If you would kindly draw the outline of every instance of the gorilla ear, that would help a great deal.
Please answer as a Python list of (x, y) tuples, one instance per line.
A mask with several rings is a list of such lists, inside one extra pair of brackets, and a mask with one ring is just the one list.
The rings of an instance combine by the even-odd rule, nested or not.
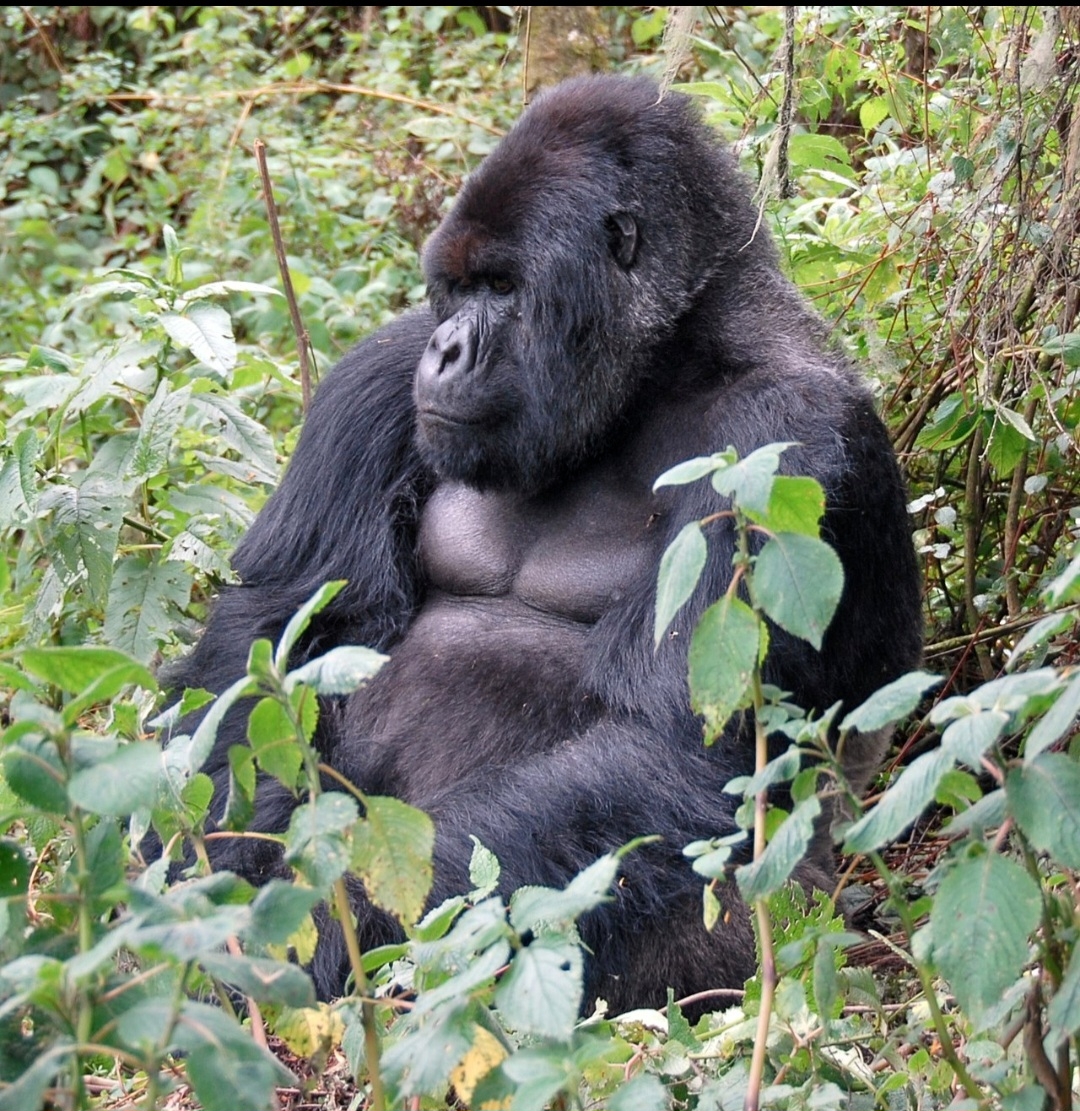
[(636, 220), (627, 212), (616, 212), (607, 217), (606, 224), (609, 246), (613, 257), (621, 268), (629, 269), (635, 261), (638, 244), (638, 230)]

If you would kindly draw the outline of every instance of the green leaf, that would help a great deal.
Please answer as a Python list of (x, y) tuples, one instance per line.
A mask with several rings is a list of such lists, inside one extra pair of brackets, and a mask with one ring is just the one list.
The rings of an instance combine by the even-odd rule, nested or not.
[(434, 824), (428, 815), (396, 798), (384, 797), (365, 797), (365, 819), (354, 829), (352, 867), (363, 880), (366, 892), (373, 903), (395, 915), (405, 925), (410, 926), (420, 918), (433, 878), (432, 860), (435, 838)]
[(843, 587), (843, 568), (835, 551), (825, 542), (810, 536), (794, 533), (777, 533), (763, 548), (754, 563), (752, 586), (755, 601), (779, 626), (819, 648), (839, 602)]
[(653, 484), (654, 491), (664, 486), (689, 484), (710, 474), (719, 468), (735, 461), (735, 453), (729, 449), (727, 453), (720, 453), (704, 457), (696, 457), (676, 465), (663, 473)]
[(1047, 712), (1036, 724), (1027, 737), (1024, 746), (1024, 760), (1030, 760), (1065, 736), (1073, 727), (1080, 712), (1080, 672), (1075, 672), (1064, 689)]
[(672, 1106), (671, 1095), (659, 1077), (653, 1074), (644, 1073), (634, 1077), (627, 1083), (617, 1088), (608, 1102), (608, 1111), (665, 1111)]
[(954, 761), (950, 752), (938, 749), (922, 755), (903, 770), (897, 781), (885, 794), (876, 806), (847, 830), (843, 850), (846, 854), (872, 851), (893, 840), (910, 824), (917, 819), (934, 798), (939, 783), (943, 775), (952, 768)]
[(69, 1068), (75, 1056), (74, 1043), (66, 1036), (60, 1034), (52, 1044), (37, 1056), (15, 1080), (0, 1090), (0, 1111), (20, 1111), (49, 1106), (51, 1101), (46, 1101), (46, 1092), (55, 1081), (58, 1074)]
[(307, 973), (294, 964), (267, 958), (255, 958), (224, 953), (204, 954), (200, 961), (205, 970), (216, 979), (239, 990), (256, 1001), (297, 1008), (315, 1006), (314, 987)]
[(346, 585), (346, 580), (334, 580), (326, 583), (316, 591), (314, 595), (306, 601), (289, 621), (279, 641), (274, 658), (275, 664), (279, 672), (286, 673), (289, 654), (297, 642), (306, 630), (312, 618), (324, 609)]
[(759, 859), (736, 869), (736, 879), (744, 899), (749, 903), (773, 893), (785, 883), (804, 856), (814, 833), (814, 824), (821, 811), (821, 805), (817, 796), (812, 796), (797, 806), (776, 832)]
[(1074, 947), (1063, 978), (1048, 1007), (1047, 1016), (1050, 1025), (1053, 1042), (1057, 1044), (1080, 1029), (1080, 953)]
[(957, 760), (978, 771), (982, 770), (981, 757), (1004, 733), (1011, 720), (1009, 714), (996, 710), (982, 710), (956, 719), (949, 724), (942, 735), (942, 746)]
[(88, 593), (93, 604), (100, 605), (107, 595), (125, 502), (124, 493), (115, 482), (98, 477), (87, 477), (81, 486), (56, 485), (48, 487), (39, 500), (40, 511), (51, 514), (51, 551), (56, 569), (66, 584), (71, 584), (85, 571)]
[(710, 741), (718, 737), (733, 714), (746, 705), (754, 671), (760, 656), (762, 629), (752, 610), (739, 598), (727, 595), (706, 609), (693, 634), (689, 654), (689, 678), (693, 709), (705, 717), (706, 739)]
[(291, 864), (314, 886), (326, 888), (340, 877), (349, 865), (350, 856), (347, 835), (358, 819), (358, 807), (352, 797), (340, 792), (328, 792), (319, 795), (312, 801), (298, 807), (293, 813), (286, 839), (286, 861)]
[(251, 906), (251, 924), (246, 934), (249, 939), (259, 945), (284, 944), (300, 928), (319, 898), (319, 894), (312, 889), (279, 879), (273, 879), (260, 888)]
[(569, 1038), (577, 1021), (583, 987), (583, 962), (579, 947), (574, 942), (552, 937), (538, 937), (518, 952), (511, 963), (509, 972), (500, 980), (495, 995), (495, 1003), (507, 1024), (516, 1031), (563, 1040)]
[(876, 96), (865, 99), (860, 106), (859, 111), (860, 124), (867, 133), (872, 132), (888, 117), (890, 112), (889, 103), (884, 97)]
[(472, 903), (478, 902), (492, 893), (497, 887), (501, 872), (500, 864), (494, 853), (481, 843), (477, 837), (470, 835), (473, 845), (469, 868), (469, 876), (473, 889), (469, 897)]
[(539, 886), (522, 887), (513, 893), (510, 905), (510, 920), (515, 930), (522, 934), (530, 930), (565, 929), (583, 914), (610, 899), (611, 888), (618, 871), (619, 859), (618, 854), (604, 854), (582, 871), (562, 890)]
[(229, 314), (219, 306), (202, 303), (197, 303), (190, 306), (183, 315), (172, 313), (163, 313), (159, 319), (166, 332), (177, 345), (190, 351), (195, 358), (220, 375), (226, 375), (235, 368), (237, 361), (237, 347)]
[(2, 764), (4, 780), (14, 793), (37, 810), (47, 813), (67, 813), (68, 800), (63, 771), (55, 745), (49, 741), (26, 737), (3, 752)]
[(107, 647), (85, 645), (81, 646), (29, 648), (22, 651), (19, 658), (26, 670), (65, 691), (79, 693), (92, 686), (96, 688), (98, 701), (106, 701), (114, 697), (127, 685), (137, 685), (149, 691), (157, 691), (157, 685), (151, 673), (142, 665), (123, 652)]
[(137, 437), (125, 460), (124, 469), (125, 477), (143, 479), (157, 475), (167, 466), (173, 440), (183, 421), (191, 394), (190, 386), (173, 391), (167, 379), (162, 379), (154, 396), (144, 409)]
[(1080, 332), (1068, 332), (1047, 340), (1042, 346), (1042, 350), (1046, 355), (1060, 356), (1067, 367), (1072, 368), (1080, 367)]
[(303, 756), (296, 730), (287, 710), (276, 698), (267, 697), (260, 700), (253, 709), (248, 719), (247, 734), (257, 761), (262, 770), (275, 777), (288, 791), (295, 791), (301, 766), (303, 762)]
[(1080, 765), (1066, 755), (1058, 753), (1043, 753), (1023, 765), (1010, 771), (1006, 779), (1006, 794), (1009, 811), (1023, 832), (1037, 849), (1049, 853), (1055, 862), (1073, 869), (1080, 868)]
[(389, 657), (367, 647), (346, 645), (335, 648), (289, 673), (285, 680), (285, 690), (290, 691), (298, 684), (303, 684), (319, 695), (342, 695), (351, 693), (375, 676)]
[(153, 562), (145, 555), (125, 557), (116, 566), (109, 591), (104, 627), (105, 636), (112, 645), (141, 660), (150, 660), (164, 642), (170, 639), (190, 599), (192, 580), (182, 565), (173, 561)]
[(23, 895), (28, 891), (31, 872), (31, 865), (20, 843), (10, 838), (1, 838), (0, 843), (0, 899)]
[(995, 853), (984, 852), (967, 857), (952, 866), (942, 881), (931, 909), (931, 934), (935, 964), (950, 983), (965, 1013), (970, 1016), (976, 1031), (987, 1013), (1018, 979), (1028, 959), (1028, 937), (1039, 923), (1041, 902), (1038, 885), (1022, 867)]
[(719, 493), (731, 497), (739, 507), (750, 513), (765, 515), (768, 511), (775, 477), (782, 452), (795, 444), (786, 442), (769, 444), (757, 449), (738, 462), (715, 472), (711, 483)]
[(119, 748), (97, 764), (79, 771), (72, 776), (68, 791), (72, 801), (88, 812), (101, 815), (123, 817), (139, 809), (152, 807), (157, 797), (158, 783), (162, 775), (162, 756), (160, 746), (154, 742), (132, 742)]
[(660, 564), (658, 576), (654, 633), (654, 644), (658, 646), (675, 615), (690, 597), (696, 587), (707, 558), (707, 545), (699, 522), (694, 521), (684, 526), (664, 552)]
[(750, 512), (750, 516), (772, 532), (783, 533), (796, 533), (818, 538), (820, 521), (825, 511), (825, 499), (823, 487), (815, 479), (805, 476), (793, 476), (779, 475), (774, 478), (767, 512), (761, 515)]
[(193, 395), (192, 402), (204, 413), (226, 444), (236, 452), (245, 467), (249, 469), (249, 480), (275, 484), (278, 476), (277, 458), (272, 438), (266, 428), (248, 416), (231, 400), (219, 394), (208, 393)]
[(915, 671), (904, 675), (878, 690), (863, 703), (845, 716), (840, 725), (841, 732), (856, 730), (862, 732), (872, 732), (906, 718), (916, 710), (926, 692), (941, 684), (942, 678), (923, 671)]
[(189, 775), (195, 774), (208, 759), (217, 735), (217, 730), (226, 714), (238, 700), (246, 696), (254, 693), (256, 688), (254, 681), (246, 675), (235, 682), (218, 696), (199, 724), (187, 750), (186, 770)]

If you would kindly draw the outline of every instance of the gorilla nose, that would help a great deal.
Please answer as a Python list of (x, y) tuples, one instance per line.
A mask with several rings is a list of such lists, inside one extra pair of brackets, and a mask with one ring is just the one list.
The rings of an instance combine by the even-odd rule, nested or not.
[(452, 385), (455, 380), (469, 374), (475, 368), (477, 349), (477, 334), (474, 320), (458, 314), (443, 323), (435, 330), (419, 363), (418, 372), (419, 382), (429, 387)]

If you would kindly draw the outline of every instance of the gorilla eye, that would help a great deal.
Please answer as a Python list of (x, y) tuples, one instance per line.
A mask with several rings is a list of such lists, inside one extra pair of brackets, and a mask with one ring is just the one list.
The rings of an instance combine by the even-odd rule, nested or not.
[(507, 295), (514, 291), (514, 284), (510, 279), (498, 277), (490, 279), (488, 284), (490, 289), (495, 293), (499, 295)]

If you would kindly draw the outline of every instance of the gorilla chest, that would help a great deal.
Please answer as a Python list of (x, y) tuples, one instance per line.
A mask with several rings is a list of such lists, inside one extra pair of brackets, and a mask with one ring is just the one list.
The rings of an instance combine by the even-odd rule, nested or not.
[(650, 490), (612, 481), (610, 476), (598, 476), (532, 499), (501, 491), (480, 492), (458, 483), (441, 483), (423, 511), (419, 537), (421, 565), (428, 587), (450, 597), (504, 599), (548, 616), (592, 624), (621, 600), (628, 589), (642, 581), (656, 564), (654, 513)]

